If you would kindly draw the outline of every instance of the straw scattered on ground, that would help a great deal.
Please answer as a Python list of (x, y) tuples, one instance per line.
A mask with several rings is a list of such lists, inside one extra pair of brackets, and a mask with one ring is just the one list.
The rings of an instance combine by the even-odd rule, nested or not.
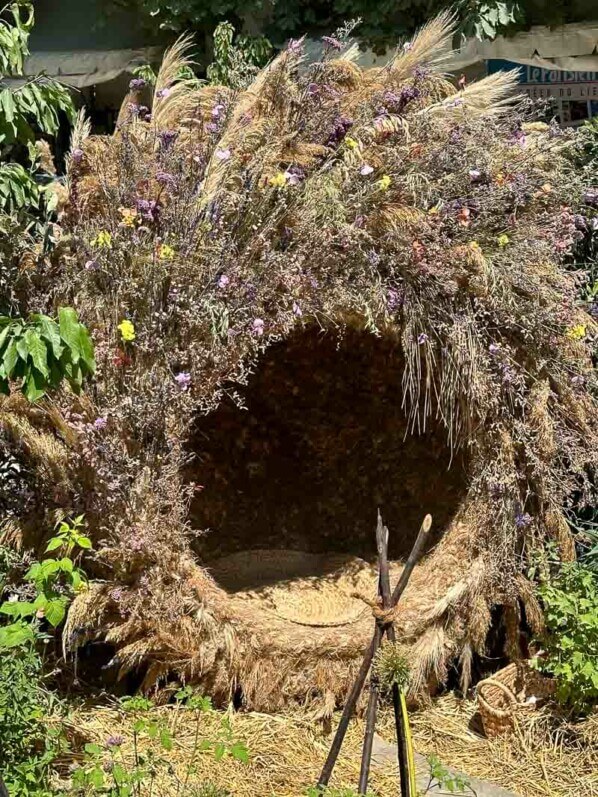
[[(475, 700), (458, 700), (454, 695), (448, 695), (411, 714), (415, 747), (423, 755), (436, 754), (444, 765), (462, 771), (468, 776), (491, 781), (524, 797), (568, 797), (598, 794), (598, 713), (576, 725), (560, 719), (546, 707), (523, 719), (515, 735), (489, 740), (480, 735)], [(234, 797), (296, 797), (315, 784), (332, 737), (306, 715), (300, 713), (269, 715), (254, 712), (230, 714), (234, 738), (246, 742), (250, 756), (249, 764), (242, 764), (227, 756), (217, 763), (210, 752), (199, 754), (189, 788), (207, 781), (229, 790)], [(131, 756), (130, 718), (114, 708), (86, 706), (77, 709), (70, 718), (80, 740), (103, 742), (110, 736), (121, 733), (128, 740), (123, 747), (124, 756)], [(193, 748), (195, 729), (192, 713), (165, 706), (154, 712), (176, 732), (173, 752), (166, 754), (179, 778), (183, 778)], [(356, 787), (364, 725), (361, 718), (351, 722), (331, 785), (339, 788)], [(398, 794), (392, 763), (373, 769), (371, 784), (374, 794), (384, 797)], [(222, 712), (202, 714), (200, 740), (218, 738)], [(391, 711), (386, 707), (380, 714), (379, 733), (386, 741), (393, 741), (393, 721)], [(171, 776), (154, 787), (154, 794), (168, 797), (177, 793), (176, 778)]]

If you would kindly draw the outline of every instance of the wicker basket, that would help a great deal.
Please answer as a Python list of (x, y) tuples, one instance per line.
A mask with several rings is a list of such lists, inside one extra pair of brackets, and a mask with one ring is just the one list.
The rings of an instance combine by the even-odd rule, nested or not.
[(513, 731), (517, 716), (535, 710), (539, 704), (554, 693), (554, 682), (531, 668), (527, 662), (522, 661), (511, 664), (478, 684), (477, 689), (478, 705), (485, 734), (490, 738)]

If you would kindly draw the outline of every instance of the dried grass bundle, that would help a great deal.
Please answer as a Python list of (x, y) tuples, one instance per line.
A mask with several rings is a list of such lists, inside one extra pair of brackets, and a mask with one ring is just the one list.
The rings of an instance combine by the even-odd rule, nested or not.
[[(84, 152), (70, 159), (68, 234), (49, 284), (40, 276), (40, 303), (72, 303), (95, 334), (98, 364), (93, 406), (73, 408), (72, 397), (60, 396), (60, 409), (73, 431), (70, 455), (98, 552), (98, 571), (106, 580), (89, 613), (83, 599), (72, 608), (72, 639), (110, 638), (122, 670), (146, 667), (145, 686), (172, 677), (201, 680), (224, 700), (238, 688), (249, 706), (274, 707), (297, 699), (313, 701), (325, 712), (341, 699), (366, 638), (358, 621), (343, 628), (305, 628), (228, 593), (205, 571), (199, 529), (216, 526), (209, 539), (221, 541), (241, 499), (230, 492), (231, 470), (213, 466), (205, 493), (189, 483), (188, 459), (213, 453), (201, 435), (185, 448), (200, 415), (212, 413), (227, 398), (274, 396), (283, 403), (286, 377), (267, 356), (276, 349), (312, 388), (303, 406), (301, 385), (286, 384), (299, 403), (282, 415), (297, 432), (321, 396), (330, 396), (316, 423), (306, 423), (312, 460), (332, 472), (350, 462), (355, 441), (378, 441), (378, 425), (388, 422), (383, 450), (365, 461), (389, 464), (381, 485), (412, 484), (422, 515), (440, 495), (439, 539), (409, 586), (400, 618), (401, 641), (413, 649), (416, 688), (442, 681), (450, 662), (462, 658), (465, 682), (473, 651), (483, 652), (494, 606), (510, 607), (512, 627), (518, 622), (520, 600), (541, 623), (522, 574), (525, 552), (556, 538), (571, 549), (571, 539), (559, 510), (573, 497), (582, 504), (595, 499), (592, 475), (598, 466), (598, 417), (590, 350), (597, 324), (576, 306), (576, 281), (563, 265), (578, 236), (574, 206), (582, 190), (567, 155), (568, 137), (549, 128), (526, 129), (528, 111), (511, 100), (512, 75), (494, 76), (455, 93), (439, 70), (449, 46), (452, 19), (446, 14), (428, 24), (387, 69), (362, 71), (351, 58), (332, 59), (300, 69), (301, 42), (278, 56), (244, 92), (189, 87), (175, 77), (187, 57), (185, 40), (169, 54), (159, 80), (153, 121), (132, 120), (110, 139), (87, 137), (82, 119), (75, 139)], [(345, 416), (327, 379), (362, 348), (362, 364), (378, 363), (383, 412)], [(219, 440), (247, 446), (275, 441), (264, 414), (243, 425), (232, 415)], [(311, 505), (318, 524), (328, 516), (330, 552), (358, 538), (337, 530), (335, 516)], [(191, 531), (190, 505), (216, 520)], [(125, 317), (134, 324), (135, 341), (123, 341), (118, 326)], [(409, 473), (396, 468), (402, 444), (409, 450)], [(283, 528), (275, 548), (299, 546)], [(277, 497), (278, 475), (261, 494)], [(345, 397), (353, 374), (338, 376)], [(47, 445), (43, 456), (58, 463), (58, 451)], [(292, 527), (290, 509), (280, 527)], [(348, 422), (331, 431), (335, 417)]]

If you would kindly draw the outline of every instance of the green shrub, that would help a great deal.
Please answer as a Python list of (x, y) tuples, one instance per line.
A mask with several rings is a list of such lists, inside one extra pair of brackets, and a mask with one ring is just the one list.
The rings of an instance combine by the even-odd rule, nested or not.
[(577, 713), (588, 712), (598, 701), (598, 574), (577, 563), (562, 564), (553, 574), (546, 571), (542, 574), (538, 590), (545, 612), (546, 630), (540, 641), (544, 651), (535, 659), (535, 664), (542, 672), (554, 676), (557, 682), (557, 698)]
[(42, 659), (35, 647), (28, 645), (0, 652), (0, 770), (11, 797), (44, 797), (49, 794), (48, 779), (51, 765), (61, 745), (59, 734), (47, 728), (42, 721), (52, 708), (53, 698), (42, 686)]
[(28, 320), (0, 316), (0, 393), (9, 394), (11, 381), (20, 380), (22, 393), (31, 401), (39, 400), (50, 389), (56, 389), (65, 378), (75, 392), (79, 392), (85, 378), (92, 375), (95, 371), (94, 348), (87, 329), (78, 320), (75, 310), (63, 306), (59, 311), (57, 321), (45, 315), (35, 314)]

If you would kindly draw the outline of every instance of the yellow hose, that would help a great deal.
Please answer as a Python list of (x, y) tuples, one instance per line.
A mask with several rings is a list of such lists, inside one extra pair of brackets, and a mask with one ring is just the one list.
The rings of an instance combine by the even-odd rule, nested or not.
[(417, 797), (416, 775), (416, 771), (413, 745), (408, 714), (405, 696), (402, 692), (400, 698), (401, 711), (406, 745), (408, 773), (409, 777), (409, 797)]

